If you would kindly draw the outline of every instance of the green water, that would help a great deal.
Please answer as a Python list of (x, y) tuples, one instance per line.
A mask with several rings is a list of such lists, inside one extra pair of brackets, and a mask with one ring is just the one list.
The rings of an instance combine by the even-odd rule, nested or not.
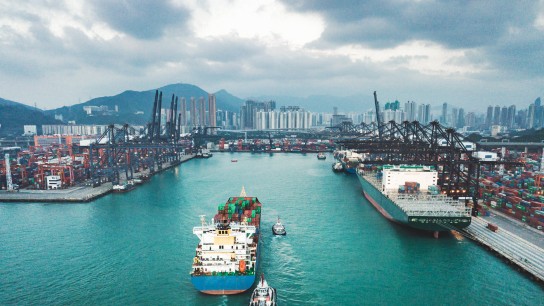
[[(205, 160), (193, 160), (153, 177), (151, 181), (126, 194), (112, 194), (87, 204), (24, 204), (0, 203), (0, 305), (20, 304), (45, 305), (127, 305), (248, 305), (250, 291), (234, 296), (207, 296), (196, 291), (191, 285), (189, 273), (198, 239), (192, 233), (192, 227), (199, 224), (199, 215), (213, 216), (218, 204), (239, 193), (243, 185), (249, 196), (257, 196), (263, 204), (261, 267), (270, 285), (277, 288), (279, 305), (544, 305), (543, 289), (487, 251), (467, 240), (460, 241), (446, 235), (437, 240), (430, 234), (417, 232), (391, 223), (382, 217), (363, 197), (356, 177), (331, 172), (331, 155), (324, 161), (317, 160), (315, 154), (276, 154), (224, 153)], [(272, 236), (271, 227), (279, 214), (286, 227), (288, 236)]]

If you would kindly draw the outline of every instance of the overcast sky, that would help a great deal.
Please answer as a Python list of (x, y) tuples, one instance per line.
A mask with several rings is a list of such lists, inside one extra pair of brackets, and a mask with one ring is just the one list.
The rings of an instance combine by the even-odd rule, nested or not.
[(382, 102), (393, 99), (438, 105), (445, 102), (471, 110), (484, 111), (487, 105), (514, 105), (526, 107), (544, 93), (544, 0), (534, 1), (511, 0), (477, 1), (378, 0), (374, 1), (343, 0), (317, 1), (291, 0), (278, 1), (218, 0), (139, 0), (92, 0), (40, 0), (26, 1), (0, 0), (0, 97), (46, 109), (83, 102), (95, 97), (115, 95), (125, 90), (147, 90), (173, 83), (191, 83), (211, 93), (223, 89), (241, 98), (265, 95), (286, 95), (303, 97), (313, 95), (371, 95), (376, 89)]

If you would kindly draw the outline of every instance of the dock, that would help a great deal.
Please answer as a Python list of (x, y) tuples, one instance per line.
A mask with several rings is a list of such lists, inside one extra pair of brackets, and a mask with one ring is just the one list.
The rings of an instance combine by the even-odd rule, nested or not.
[[(52, 190), (36, 190), (24, 189), (16, 191), (0, 191), (0, 202), (68, 202), (88, 202), (112, 192), (113, 188), (113, 184), (110, 182), (104, 182), (99, 186), (93, 187), (88, 184), (69, 187), (64, 189)], [(144, 174), (153, 175), (176, 166), (195, 157), (194, 153), (189, 155), (183, 155), (178, 162), (173, 163), (169, 162), (164, 163), (161, 170), (151, 174), (149, 170), (141, 171), (140, 174)], [(120, 183), (126, 182), (126, 179), (123, 172)]]
[(485, 246), (490, 250), (495, 252), (500, 256), (529, 274), (537, 281), (543, 283), (544, 281), (544, 249), (514, 234), (500, 226), (496, 232), (490, 230), (487, 226), (489, 222), (479, 217), (473, 217), (471, 225), (461, 231), (473, 240)]

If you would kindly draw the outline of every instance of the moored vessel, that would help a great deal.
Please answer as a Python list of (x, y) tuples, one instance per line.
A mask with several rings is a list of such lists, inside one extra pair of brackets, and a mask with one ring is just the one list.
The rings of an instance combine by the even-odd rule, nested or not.
[(325, 160), (326, 159), (326, 155), (322, 152), (319, 152), (317, 155), (317, 159), (321, 160)]
[(435, 237), (438, 237), (438, 232), (467, 227), (471, 222), (470, 208), (465, 206), (462, 202), (440, 193), (437, 184), (438, 173), (432, 166), (408, 165), (395, 166), (391, 165), (383, 165), (383, 171), (365, 171), (359, 167), (357, 174), (365, 196), (370, 202), (383, 216), (392, 221), (417, 229), (434, 232)]
[(249, 306), (277, 306), (276, 297), (276, 288), (270, 287), (264, 278), (264, 274), (262, 274), (259, 282), (257, 286), (254, 290), (251, 297), (250, 301)]
[(131, 180), (128, 181), (122, 184), (114, 184), (112, 188), (112, 191), (116, 193), (120, 193), (127, 192), (133, 189), (134, 187), (134, 182)]
[(248, 197), (243, 188), (240, 196), (229, 198), (225, 204), (219, 204), (217, 213), (208, 225), (203, 215), (201, 217), (201, 226), (193, 227), (193, 233), (200, 239), (193, 262), (191, 274), (191, 280), (196, 289), (207, 294), (236, 294), (246, 291), (253, 285), (258, 265), (259, 251), (261, 204), (256, 197)]
[(342, 164), (340, 162), (336, 162), (332, 164), (332, 170), (335, 172), (340, 172), (344, 171)]

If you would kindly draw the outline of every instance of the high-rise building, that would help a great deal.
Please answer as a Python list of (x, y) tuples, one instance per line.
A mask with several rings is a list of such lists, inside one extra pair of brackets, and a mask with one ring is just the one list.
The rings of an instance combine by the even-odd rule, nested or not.
[(187, 113), (186, 109), (187, 105), (186, 106), (186, 101), (185, 97), (181, 97), (180, 100), (180, 115), (181, 113), (180, 120), (180, 125), (182, 126), (186, 126), (187, 124)]
[(242, 129), (256, 129), (257, 127), (255, 122), (257, 111), (263, 111), (267, 112), (275, 110), (276, 106), (276, 102), (274, 101), (260, 102), (252, 100), (247, 100), (244, 105), (242, 105), (240, 110), (241, 126)]
[(208, 108), (209, 126), (213, 127), (217, 126), (216, 117), (216, 111), (217, 113), (216, 104), (216, 98), (214, 94), (209, 94), (208, 99)]
[(410, 122), (413, 121), (418, 120), (417, 115), (417, 103), (413, 101), (409, 101), (405, 103), (405, 120), (410, 121)]
[(443, 103), (442, 107), (442, 111), (440, 119), (440, 123), (444, 125), (448, 125), (448, 121), (447, 123), (448, 117), (448, 105), (447, 103)]
[(458, 121), (458, 117), (459, 113), (457, 108), (452, 108), (451, 117), (448, 121), (450, 126), (456, 128), (457, 126)]
[(458, 113), (456, 124), (457, 129), (458, 128), (462, 128), (466, 125), (465, 122), (465, 115), (464, 110), (463, 108), (459, 108)]
[(487, 109), (487, 111), (485, 123), (486, 128), (489, 128), (493, 123), (493, 106), (489, 105)]
[(516, 105), (512, 105), (508, 108), (507, 115), (507, 121), (506, 125), (508, 128), (512, 128), (515, 127)]
[(471, 127), (471, 129), (475, 128), (476, 126), (476, 116), (474, 112), (468, 112), (465, 118), (465, 125)]
[(507, 126), (508, 116), (508, 108), (505, 106), (504, 106), (501, 108), (500, 119), (499, 125), (503, 126)]
[(190, 116), (191, 126), (196, 127), (198, 126), (197, 109), (196, 105), (196, 101), (194, 97), (191, 97), (190, 100)]
[(498, 105), (496, 105), (494, 109), (493, 118), (493, 124), (496, 125), (500, 125), (500, 121), (501, 107)]
[(420, 123), (425, 124), (429, 123), (431, 121), (430, 116), (431, 118), (430, 111), (430, 104), (422, 104), (418, 106), (418, 114), (417, 119)]
[(206, 105), (204, 97), (200, 97), (198, 103), (198, 116), (199, 126), (205, 126), (207, 125), (206, 118)]

